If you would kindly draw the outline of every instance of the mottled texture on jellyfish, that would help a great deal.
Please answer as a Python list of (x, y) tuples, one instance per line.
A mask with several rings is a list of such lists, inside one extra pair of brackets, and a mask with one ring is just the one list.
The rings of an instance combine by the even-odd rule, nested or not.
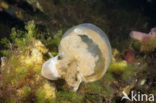
[(77, 89), (81, 81), (81, 76), (85, 76), (92, 75), (94, 73), (94, 69), (96, 66), (96, 62), (97, 62), (99, 57), (98, 56), (94, 57), (88, 50), (88, 45), (84, 42), (82, 40), (80, 36), (67, 36), (61, 40), (61, 50), (63, 51), (62, 53), (63, 55), (61, 60), (58, 60), (58, 64), (56, 66), (60, 75), (64, 78), (69, 86), (75, 88), (73, 89)]
[[(75, 61), (77, 62), (77, 64), (76, 68), (78, 72), (82, 73), (83, 76), (87, 76), (92, 74), (94, 73), (94, 69), (96, 65), (96, 63), (99, 57), (98, 56), (94, 57), (91, 53), (92, 52), (89, 52), (87, 48), (89, 48), (87, 44), (83, 41), (82, 40), (80, 36), (68, 36), (64, 38), (63, 38), (61, 42), (61, 51), (62, 49), (64, 56), (63, 54), (63, 59), (64, 57), (68, 60), (70, 60), (70, 62)], [(66, 61), (63, 60), (65, 59), (61, 60), (65, 63)], [(59, 65), (61, 65), (60, 62)], [(69, 63), (68, 61), (67, 63)]]

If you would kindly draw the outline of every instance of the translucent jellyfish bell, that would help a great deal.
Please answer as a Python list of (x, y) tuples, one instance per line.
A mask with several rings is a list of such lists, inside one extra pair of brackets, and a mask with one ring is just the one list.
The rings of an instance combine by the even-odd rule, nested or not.
[[(59, 54), (61, 58), (69, 57), (69, 56), (78, 62), (78, 69), (77, 67), (78, 72), (82, 75), (84, 83), (85, 82), (91, 82), (95, 81), (99, 79), (104, 75), (107, 70), (111, 60), (112, 55), (111, 51), (111, 47), (108, 39), (106, 35), (101, 29), (94, 25), (93, 24), (85, 23), (86, 24), (81, 24), (72, 28), (71, 28), (64, 33), (66, 34), (64, 34), (61, 42), (59, 48)], [(75, 49), (70, 49), (73, 48)], [(64, 39), (64, 43), (63, 41)]]
[(60, 78), (64, 79), (68, 85), (72, 90), (76, 91), (82, 81), (87, 82), (91, 82), (95, 81), (99, 79), (104, 75), (107, 70), (110, 63), (112, 54), (111, 51), (111, 47), (108, 39), (106, 35), (101, 29), (96, 26), (92, 24), (81, 24), (70, 29), (64, 34), (60, 42), (59, 48), (59, 52), (58, 56), (54, 57), (53, 57), (47, 61), (43, 64), (41, 74), (46, 78), (52, 80), (56, 80)]

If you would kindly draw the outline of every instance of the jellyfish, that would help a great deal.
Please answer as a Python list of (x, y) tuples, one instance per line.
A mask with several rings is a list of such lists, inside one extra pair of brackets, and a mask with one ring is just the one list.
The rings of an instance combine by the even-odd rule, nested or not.
[(62, 38), (60, 42), (58, 55), (55, 57), (53, 57), (48, 60), (43, 64), (41, 73), (43, 77), (44, 77), (50, 80), (57, 80), (60, 78), (64, 79), (69, 87), (74, 91), (77, 91), (81, 82), (83, 82), (87, 83), (96, 81), (103, 77), (103, 76), (106, 72), (109, 66), (112, 57), (111, 46), (109, 41), (106, 35), (101, 29), (94, 25), (89, 23), (84, 23), (86, 24), (81, 24), (73, 27), (66, 31)]

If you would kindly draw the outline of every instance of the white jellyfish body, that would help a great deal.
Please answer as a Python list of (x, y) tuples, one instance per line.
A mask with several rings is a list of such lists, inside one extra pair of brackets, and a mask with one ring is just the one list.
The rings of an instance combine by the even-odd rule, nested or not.
[[(70, 29), (64, 34), (59, 46), (59, 59), (55, 60), (55, 64), (53, 59), (50, 59), (49, 62), (44, 63), (42, 69), (42, 75), (48, 79), (55, 80), (59, 78), (64, 78), (67, 83), (70, 87), (72, 87), (75, 91), (78, 89), (79, 85), (82, 81), (87, 82), (92, 82), (97, 80), (101, 78), (105, 73), (106, 72), (111, 60), (111, 55), (112, 55), (111, 51), (111, 47), (108, 39), (106, 35), (101, 29), (96, 26), (92, 24), (87, 23), (85, 24), (81, 24)], [(46, 72), (48, 71), (58, 71), (56, 72)], [(53, 70), (48, 70), (50, 69), (55, 69)]]

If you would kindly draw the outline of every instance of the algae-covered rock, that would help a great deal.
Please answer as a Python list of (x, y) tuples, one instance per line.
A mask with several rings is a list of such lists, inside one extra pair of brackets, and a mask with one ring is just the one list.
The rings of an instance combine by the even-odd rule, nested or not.
[(125, 70), (127, 67), (127, 62), (123, 60), (124, 61), (119, 61), (112, 63), (111, 64), (109, 68), (110, 70), (111, 71), (116, 73), (125, 71)]
[[(9, 54), (6, 58), (8, 59), (6, 59), (2, 58), (2, 62), (0, 76), (0, 102), (6, 103), (27, 102), (34, 102), (43, 103), (48, 102), (52, 103), (54, 101), (55, 97), (55, 86), (51, 84), (45, 79), (40, 75), (41, 68), (44, 61), (43, 55), (48, 52), (48, 50), (40, 40), (36, 40), (33, 36), (34, 32), (35, 33), (33, 29), (31, 28), (35, 26), (33, 22), (29, 22), (28, 26), (27, 24), (28, 31), (24, 33), (25, 37), (26, 38), (16, 38), (16, 40), (20, 41), (20, 42), (25, 45), (18, 45), (18, 47), (10, 49)], [(11, 44), (14, 45), (19, 42), (16, 41), (15, 44)], [(18, 33), (17, 31), (16, 36)]]
[(30, 65), (40, 64), (41, 65), (42, 64), (44, 60), (43, 59), (43, 53), (47, 53), (48, 50), (46, 49), (42, 43), (38, 40), (35, 40), (33, 41), (31, 46), (26, 48), (28, 50), (26, 52), (19, 56), (21, 57), (19, 58), (21, 63), (23, 64)]
[(46, 102), (50, 103), (54, 103), (54, 99), (56, 98), (55, 93), (55, 88), (51, 87), (53, 86), (49, 84), (51, 83), (46, 82), (48, 83), (46, 83), (37, 90), (36, 90), (35, 94), (37, 102), (40, 103), (45, 103)]

